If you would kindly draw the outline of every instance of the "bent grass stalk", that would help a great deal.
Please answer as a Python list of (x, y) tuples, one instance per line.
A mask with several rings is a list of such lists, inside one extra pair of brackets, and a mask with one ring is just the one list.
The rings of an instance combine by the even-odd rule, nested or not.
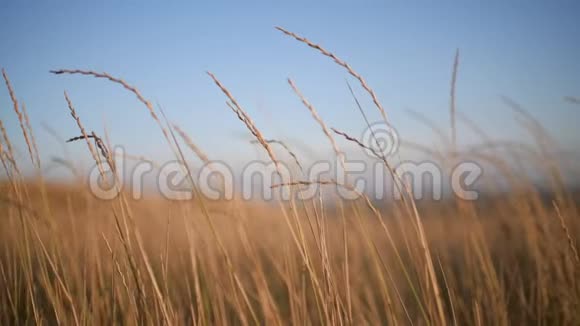
[(171, 144), (167, 130), (161, 123), (150, 101), (144, 98), (140, 91), (135, 87), (129, 84), (122, 79), (113, 76), (105, 72), (100, 73), (95, 71), (75, 69), (60, 69), (58, 70), (52, 70), (49, 72), (57, 75), (66, 74), (78, 74), (83, 75), (92, 76), (96, 78), (106, 79), (112, 82), (120, 85), (135, 95), (139, 101), (145, 105), (150, 114), (153, 119), (158, 125), (168, 143)]
[(328, 128), (318, 114), (317, 110), (315, 108), (304, 96), (294, 83), (290, 78), (286, 79), (294, 92), (299, 98), (304, 105), (310, 112), (314, 120), (318, 123), (322, 130), (325, 135), (330, 142), (335, 154), (339, 160), (343, 169), (344, 169), (344, 153), (340, 151), (338, 146), (332, 135), (329, 131)]
[(266, 142), (264, 137), (256, 127), (253, 121), (243, 108), (239, 105), (237, 101), (230, 92), (217, 78), (213, 73), (207, 71), (207, 73), (218, 87), (231, 102), (234, 106), (228, 105), (236, 114), (241, 121), (245, 124), (250, 131), (257, 139), (262, 146), (266, 151), (271, 160), (275, 165), (280, 174), (279, 163), (270, 145)]
[(301, 42), (318, 51), (322, 54), (334, 60), (335, 64), (336, 63), (348, 71), (349, 75), (350, 74), (358, 80), (363, 88), (370, 94), (375, 105), (379, 111), (384, 120), (387, 125), (391, 125), (390, 124), (385, 111), (376, 94), (373, 89), (369, 86), (364, 78), (349, 65), (349, 64), (321, 46), (312, 42), (304, 37), (298, 35), (283, 28), (278, 26), (276, 29), (300, 42)]
[(36, 163), (33, 153), (32, 144), (27, 131), (25, 124), (24, 118), (22, 112), (20, 111), (19, 104), (12, 86), (8, 77), (5, 70), (2, 68), (2, 74), (12, 102), (13, 104), (13, 108), (18, 118), (20, 125), (21, 130), (23, 134), (28, 150), (31, 161), (34, 166)]
[(450, 92), (450, 117), (451, 131), (452, 149), (453, 153), (457, 151), (457, 143), (456, 120), (456, 88), (457, 76), (459, 65), (459, 49), (457, 49), (455, 54), (452, 72)]

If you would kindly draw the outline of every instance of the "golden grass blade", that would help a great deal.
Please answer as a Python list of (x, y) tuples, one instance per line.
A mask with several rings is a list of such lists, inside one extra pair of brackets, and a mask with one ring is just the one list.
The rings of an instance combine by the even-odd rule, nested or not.
[(39, 153), (36, 140), (31, 126), (29, 117), (27, 113), (26, 107), (23, 102), (22, 107), (22, 111), (24, 118), (25, 123), (29, 136), (30, 134), (31, 141), (35, 156), (37, 169), (38, 168), (39, 170), (41, 165), (40, 160)]
[(172, 124), (173, 127), (184, 141), (187, 145), (197, 156), (204, 164), (208, 164), (211, 162), (210, 161), (208, 157), (193, 141), (186, 132), (181, 129), (178, 125), (174, 124)]
[(324, 55), (334, 60), (334, 62), (346, 69), (348, 72), (350, 74), (358, 80), (363, 88), (370, 94), (375, 105), (379, 111), (385, 123), (390, 124), (385, 111), (376, 94), (373, 89), (369, 86), (363, 77), (352, 68), (349, 64), (321, 46), (312, 42), (304, 37), (300, 36), (281, 27), (277, 26), (276, 29), (300, 42), (301, 42), (318, 51)]
[(310, 112), (314, 120), (318, 123), (322, 130), (325, 135), (330, 142), (335, 154), (344, 169), (344, 154), (339, 148), (334, 138), (328, 129), (328, 128), (324, 122), (320, 117), (317, 112), (315, 108), (304, 96), (294, 83), (289, 77), (287, 80), (294, 92), (299, 98), (304, 105)]
[(580, 265), (580, 256), (578, 252), (574, 238), (571, 236), (570, 231), (564, 218), (561, 213), (560, 209), (555, 201), (552, 201), (553, 206), (556, 212), (556, 214), (559, 220), (561, 228), (565, 234), (568, 244), (568, 246), (576, 263)]
[[(271, 144), (275, 144), (279, 145), (286, 150), (286, 151), (293, 159), (298, 168), (303, 172), (304, 172), (303, 167), (299, 160), (298, 159), (297, 155), (283, 142), (279, 140), (273, 139), (265, 139), (266, 142)], [(254, 143), (258, 143), (258, 141), (257, 140), (253, 140), (250, 142)]]
[(51, 70), (50, 72), (57, 75), (64, 74), (77, 74), (91, 76), (98, 78), (106, 79), (112, 82), (120, 85), (135, 95), (139, 101), (145, 105), (151, 116), (156, 122), (163, 133), (165, 138), (170, 145), (171, 143), (167, 130), (162, 124), (155, 111), (153, 106), (149, 100), (145, 99), (139, 90), (135, 87), (129, 84), (122, 79), (113, 76), (105, 72), (100, 73), (95, 71), (75, 69), (60, 69), (58, 70)]
[(33, 153), (32, 144), (25, 126), (24, 116), (20, 110), (18, 101), (16, 97), (15, 93), (8, 77), (5, 70), (2, 68), (2, 74), (11, 99), (13, 104), (13, 108), (18, 118), (23, 135), (27, 146), (31, 161), (35, 166), (36, 162)]
[(8, 136), (2, 120), (0, 120), (0, 129), (3, 139), (3, 140), (6, 145), (7, 149), (4, 153), (8, 161), (11, 163), (12, 167), (19, 176), (20, 172), (15, 159), (14, 152), (11, 141), (10, 140)]
[(85, 139), (89, 150), (92, 156), (98, 167), (102, 177), (105, 178), (105, 174), (102, 165), (102, 163), (95, 149), (89, 139), (90, 138), (85, 129), (81, 121), (79, 116), (77, 114), (72, 102), (68, 96), (67, 92), (65, 90), (64, 96), (68, 106), (71, 115), (75, 121), (78, 127), (82, 134), (82, 138), (80, 139)]
[(250, 117), (246, 112), (239, 104), (227, 88), (219, 81), (215, 75), (208, 71), (207, 73), (215, 83), (231, 102), (233, 106), (227, 105), (235, 112), (238, 117), (246, 126), (252, 134), (256, 137), (258, 141), (266, 151), (271, 160), (275, 165), (277, 170), (279, 171), (279, 163), (270, 145), (266, 142), (264, 137), (261, 133), (257, 128)]
[(451, 131), (452, 149), (453, 153), (457, 151), (457, 143), (456, 120), (456, 88), (457, 76), (459, 65), (459, 55), (460, 57), (459, 49), (457, 49), (455, 55), (454, 60), (451, 80), (450, 95), (450, 115)]

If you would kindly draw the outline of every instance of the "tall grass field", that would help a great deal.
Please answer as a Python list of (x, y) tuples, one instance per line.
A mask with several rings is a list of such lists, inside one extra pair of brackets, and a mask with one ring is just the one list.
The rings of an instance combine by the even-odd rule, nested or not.
[[(351, 179), (309, 178), (307, 160), (290, 142), (270, 138), (260, 130), (243, 104), (236, 97), (236, 88), (209, 71), (207, 79), (228, 104), (223, 106), (253, 140), (248, 148), (256, 147), (275, 176), (268, 189), (290, 193), (289, 199), (244, 199), (235, 186), (232, 198), (209, 199), (199, 185), (197, 172), (202, 167), (218, 169), (209, 150), (198, 147), (188, 132), (166, 117), (171, 108), (164, 110), (136, 88), (139, 83), (108, 72), (59, 68), (50, 72), (56, 81), (66, 78), (81, 82), (89, 78), (125, 90), (145, 112), (157, 123), (159, 140), (175, 155), (169, 159), (179, 162), (191, 196), (188, 200), (171, 200), (155, 192), (136, 198), (128, 188), (116, 189), (122, 177), (110, 136), (105, 132), (89, 130), (74, 102), (74, 94), (64, 93), (62, 111), (79, 130), (61, 141), (63, 145), (84, 148), (82, 160), (91, 162), (101, 183), (118, 192), (106, 200), (96, 195), (78, 158), (58, 161), (74, 176), (58, 182), (45, 176), (37, 141), (44, 131), (32, 129), (27, 111), (6, 70), (1, 71), (13, 107), (0, 107), (6, 120), (0, 120), (0, 325), (492, 325), (580, 325), (580, 260), (577, 243), (580, 228), (578, 191), (566, 180), (575, 162), (554, 156), (557, 143), (539, 120), (506, 98), (506, 103), (516, 118), (514, 126), (523, 129), (529, 142), (499, 140), (455, 109), (456, 81), (460, 68), (458, 52), (450, 69), (450, 110), (438, 113), (449, 117), (449, 127), (442, 130), (417, 116), (448, 142), (445, 148), (435, 148), (401, 139), (399, 145), (427, 156), (446, 172), (461, 162), (471, 162), (496, 171), (479, 183), (477, 200), (467, 200), (462, 192), (442, 195), (439, 200), (415, 198), (413, 185), (396, 166), (401, 154), (387, 156), (373, 148), (377, 135), (371, 134), (371, 144), (326, 123), (297, 81), (287, 80), (300, 108), (307, 111), (334, 155), (326, 159), (345, 168), (344, 143), (375, 156), (373, 160), (396, 187), (400, 198), (375, 199), (373, 191), (358, 191)], [(370, 114), (380, 117), (381, 124), (391, 126), (388, 109), (364, 77), (338, 55), (300, 35), (279, 27), (280, 36), (332, 61), (371, 106), (354, 106), (363, 124), (371, 128)], [(466, 148), (459, 145), (458, 125), (466, 125), (479, 137), (480, 145)], [(303, 197), (304, 188), (317, 187), (313, 196)], [(226, 184), (217, 180), (213, 188), (225, 190)], [(19, 133), (5, 131), (8, 124), (14, 124)], [(165, 162), (150, 160), (151, 165), (160, 166)], [(533, 165), (533, 173), (519, 164)], [(354, 196), (338, 196), (337, 189)]]

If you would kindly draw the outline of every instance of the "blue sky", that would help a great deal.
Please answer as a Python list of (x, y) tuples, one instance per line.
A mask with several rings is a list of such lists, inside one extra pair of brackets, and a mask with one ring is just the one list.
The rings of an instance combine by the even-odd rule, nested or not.
[[(513, 115), (498, 97), (505, 94), (520, 103), (545, 124), (565, 147), (577, 149), (580, 109), (562, 100), (565, 95), (580, 97), (580, 1), (392, 1), (330, 2), (204, 3), (169, 1), (25, 1), (1, 0), (0, 5), (0, 65), (6, 69), (20, 100), (26, 103), (44, 160), (62, 153), (62, 145), (49, 136), (41, 125), (49, 125), (65, 138), (79, 134), (64, 102), (63, 91), (67, 90), (87, 128), (101, 134), (105, 124), (114, 143), (125, 145), (130, 153), (158, 158), (169, 154), (161, 134), (143, 106), (130, 93), (109, 82), (81, 76), (55, 76), (48, 73), (50, 69), (75, 68), (105, 71), (138, 87), (147, 99), (164, 107), (170, 119), (181, 125), (212, 159), (240, 162), (262, 155), (248, 144), (249, 134), (225, 104), (225, 98), (204, 72), (210, 70), (232, 91), (267, 137), (283, 139), (299, 149), (306, 146), (323, 156), (331, 151), (322, 133), (286, 83), (286, 78), (291, 77), (329, 125), (359, 136), (365, 128), (345, 84), (346, 78), (351, 82), (372, 120), (381, 118), (367, 96), (345, 71), (327, 58), (274, 30), (277, 24), (321, 44), (348, 62), (363, 75), (375, 90), (401, 136), (429, 144), (437, 144), (433, 133), (407, 115), (407, 108), (420, 112), (448, 130), (449, 83), (454, 53), (459, 47), (461, 54), (457, 91), (458, 110), (468, 115), (497, 138), (523, 138), (526, 134), (513, 122)], [(6, 90), (3, 86), (0, 90), (0, 116), (25, 158), (26, 151)], [(83, 144), (68, 144), (67, 148), (74, 157), (87, 156)], [(463, 143), (474, 141), (473, 134), (460, 125), (459, 136)]]

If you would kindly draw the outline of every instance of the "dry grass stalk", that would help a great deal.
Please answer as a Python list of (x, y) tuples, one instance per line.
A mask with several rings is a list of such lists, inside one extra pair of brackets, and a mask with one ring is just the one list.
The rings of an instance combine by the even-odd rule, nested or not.
[(80, 136), (74, 137), (67, 140), (66, 141), (67, 143), (72, 142), (83, 139), (93, 139), (95, 143), (95, 145), (100, 151), (100, 152), (104, 159), (108, 159), (109, 158), (109, 154), (107, 148), (104, 144), (103, 140), (99, 137), (96, 135), (94, 131), (92, 131), (91, 134), (87, 134), (87, 136), (82, 135)]
[(29, 133), (31, 138), (34, 151), (37, 165), (37, 167), (39, 170), (41, 165), (40, 161), (40, 157), (37, 144), (30, 121), (25, 104), (23, 102), (22, 106), (22, 110), (24, 117), (24, 118), (28, 132)]
[(11, 143), (6, 130), (4, 126), (3, 122), (0, 118), (0, 129), (3, 139), (4, 143), (7, 145), (8, 149), (8, 153), (10, 156), (14, 156), (14, 151)]
[(257, 139), (262, 146), (266, 151), (271, 160), (275, 165), (277, 170), (279, 171), (279, 163), (271, 147), (265, 140), (265, 139), (250, 117), (245, 111), (239, 104), (227, 88), (217, 79), (213, 73), (207, 72), (214, 82), (226, 96), (230, 100), (233, 105), (228, 105), (236, 114), (241, 121), (245, 124), (250, 131)]
[(324, 122), (320, 117), (317, 112), (315, 108), (304, 96), (294, 83), (289, 77), (287, 80), (294, 92), (299, 98), (304, 105), (310, 112), (315, 121), (318, 123), (322, 130), (325, 135), (330, 142), (335, 154), (339, 159), (343, 168), (344, 168), (344, 154), (339, 148), (334, 138), (330, 132), (328, 128)]
[(372, 148), (364, 144), (357, 139), (335, 128), (331, 127), (331, 130), (335, 133), (339, 135), (344, 137), (345, 139), (355, 143), (356, 144), (360, 147), (369, 151), (376, 157), (379, 159), (382, 159), (382, 155), (378, 153)]
[(7, 161), (9, 161), (8, 155), (5, 151), (3, 143), (0, 140), (0, 160), (7, 175), (11, 183), (13, 182), (12, 178), (12, 174), (11, 171), (8, 166)]
[(71, 115), (75, 121), (78, 127), (82, 134), (82, 137), (86, 142), (90, 152), (93, 158), (97, 164), (102, 177), (104, 178), (104, 172), (101, 161), (95, 149), (89, 139), (90, 138), (86, 131), (80, 120), (80, 118), (77, 114), (72, 102), (65, 90), (64, 96)]
[(371, 210), (375, 214), (379, 216), (381, 215), (378, 210), (367, 195), (361, 192), (352, 186), (347, 184), (338, 183), (337, 181), (333, 180), (316, 180), (314, 181), (302, 180), (295, 181), (275, 184), (271, 185), (271, 188), (275, 188), (287, 186), (300, 186), (323, 185), (332, 185), (340, 187), (345, 189), (351, 191), (357, 195), (357, 197), (362, 197), (365, 201), (367, 205)]
[(457, 148), (456, 139), (457, 135), (456, 134), (456, 86), (457, 76), (459, 64), (459, 49), (457, 49), (455, 55), (454, 60), (451, 80), (450, 95), (450, 117), (451, 129), (452, 151), (456, 152)]
[(349, 82), (347, 80), (346, 83), (350, 93), (354, 100), (356, 105), (364, 120), (369, 131), (370, 129), (371, 133), (371, 134), (374, 140), (377, 147), (377, 149), (381, 147), (369, 120), (362, 107), (356, 95)]
[(88, 70), (72, 69), (60, 69), (58, 70), (51, 70), (50, 72), (57, 75), (64, 74), (78, 74), (92, 76), (98, 78), (102, 78), (118, 84), (122, 86), (134, 94), (140, 102), (144, 104), (148, 110), (151, 116), (156, 122), (163, 133), (166, 140), (170, 143), (169, 135), (165, 127), (162, 125), (160, 120), (155, 112), (154, 108), (150, 101), (144, 98), (140, 91), (135, 87), (129, 84), (122, 79), (114, 77), (107, 73), (106, 72), (100, 73), (93, 71)]
[(550, 137), (549, 133), (543, 125), (537, 119), (518, 103), (512, 99), (506, 96), (500, 96), (501, 100), (513, 111), (516, 113), (519, 118), (524, 119), (520, 121), (523, 125), (534, 137), (542, 150), (547, 149), (544, 147), (555, 147), (556, 142)]
[[(252, 135), (257, 138), (260, 137), (257, 132), (256, 133), (255, 127), (250, 121), (246, 115), (245, 112), (241, 111), (235, 107), (234, 106), (230, 101), (226, 101), (226, 105), (235, 113), (239, 120), (243, 122), (249, 130)], [(257, 142), (261, 144), (259, 140), (256, 140)]]
[(460, 112), (456, 112), (456, 114), (457, 118), (467, 126), (470, 130), (472, 132), (479, 136), (483, 141), (488, 142), (492, 142), (492, 138), (479, 126), (480, 125), (471, 119), (471, 118), (464, 114)]
[(208, 157), (193, 141), (186, 132), (181, 129), (178, 125), (174, 124), (172, 124), (172, 126), (177, 132), (187, 145), (198, 157), (204, 164), (208, 164), (211, 162), (210, 161)]
[[(273, 139), (265, 139), (266, 142), (271, 144), (275, 144), (279, 145), (285, 149), (288, 154), (292, 157), (295, 163), (301, 171), (303, 171), (303, 167), (298, 159), (297, 155), (283, 142), (279, 140)], [(258, 143), (258, 141), (257, 140), (253, 140), (250, 142), (254, 143)]]
[(411, 109), (407, 109), (406, 111), (409, 115), (412, 118), (416, 121), (424, 125), (433, 131), (438, 136), (441, 141), (443, 145), (447, 150), (451, 149), (452, 153), (454, 151), (452, 143), (449, 138), (449, 137), (445, 131), (437, 125), (437, 123), (431, 119), (430, 119), (421, 113)]
[(31, 141), (28, 134), (25, 124), (23, 115), (19, 108), (19, 104), (12, 86), (8, 77), (6, 73), (5, 69), (2, 69), (2, 74), (11, 99), (13, 104), (13, 109), (17, 115), (24, 138), (27, 145), (28, 150), (32, 164), (36, 164), (33, 153)]
[[(328, 180), (308, 181), (303, 180), (299, 180), (297, 181), (275, 184), (271, 185), (271, 188), (276, 188), (284, 186), (288, 186), (307, 185), (312, 185), (316, 184), (323, 185), (339, 185), (336, 181)], [(349, 186), (345, 186), (343, 187), (347, 187)]]
[(29, 117), (27, 113), (26, 105), (23, 102), (22, 106), (22, 110), (27, 130), (30, 135), (35, 155), (37, 166), (40, 170), (40, 160), (39, 153), (36, 140), (32, 129)]
[(0, 129), (5, 145), (6, 143), (7, 151), (4, 152), (8, 160), (17, 174), (21, 174), (15, 160), (14, 151), (6, 130), (2, 121), (1, 119), (0, 121)]
[(304, 37), (302, 37), (281, 27), (275, 27), (276, 29), (293, 38), (307, 45), (312, 48), (317, 50), (324, 55), (334, 60), (334, 62), (346, 69), (348, 72), (350, 74), (358, 80), (363, 88), (370, 94), (375, 105), (379, 111), (385, 123), (390, 124), (385, 111), (376, 94), (373, 89), (369, 86), (363, 77), (352, 68), (349, 64), (321, 46), (312, 42)]
[[(335, 128), (331, 128), (333, 132), (345, 138), (345, 139), (354, 143), (360, 147), (371, 152), (374, 156), (382, 161), (389, 172), (393, 180), (400, 182), (400, 186), (403, 187), (398, 189), (401, 193), (403, 190), (410, 195), (409, 189), (407, 188), (400, 175), (399, 175), (392, 169), (385, 156), (381, 153), (379, 153), (374, 149), (364, 144), (354, 137), (351, 136), (346, 133)], [(402, 201), (406, 202), (406, 198), (404, 196)], [(399, 183), (396, 184), (399, 186)]]
[(0, 160), (5, 170), (11, 186), (13, 191), (18, 197), (19, 191), (19, 186), (16, 180), (16, 176), (22, 176), (14, 157), (12, 146), (5, 130), (2, 120), (0, 120), (0, 130), (4, 141), (8, 150), (5, 149), (2, 140), (0, 140)]
[(566, 236), (569, 248), (573, 255), (574, 259), (577, 264), (580, 264), (580, 256), (576, 247), (575, 241), (573, 237), (571, 236), (569, 228), (568, 228), (564, 218), (556, 202), (552, 201), (553, 206), (556, 212), (556, 214), (559, 220), (561, 228), (564, 232)]

